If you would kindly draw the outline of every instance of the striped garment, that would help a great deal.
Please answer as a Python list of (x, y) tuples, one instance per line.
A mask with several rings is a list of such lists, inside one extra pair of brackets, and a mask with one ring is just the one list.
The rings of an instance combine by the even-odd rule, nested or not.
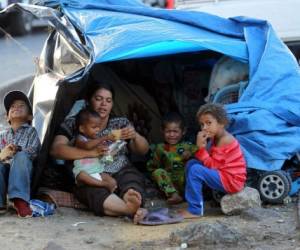
[(238, 141), (235, 139), (232, 143), (218, 147), (214, 145), (212, 145), (208, 152), (205, 148), (201, 148), (196, 152), (195, 157), (200, 161), (207, 167), (209, 168), (218, 170), (221, 178), (221, 181), (223, 185), (225, 190), (229, 193), (234, 193), (238, 192), (243, 189), (246, 179), (246, 163), (242, 152), (239, 145)]
[(38, 134), (35, 128), (30, 125), (26, 123), (22, 125), (14, 132), (12, 128), (10, 127), (6, 129), (0, 133), (0, 150), (2, 150), (6, 145), (13, 144), (21, 147), (23, 152), (24, 151), (28, 153), (31, 160), (32, 160), (36, 157), (41, 146)]

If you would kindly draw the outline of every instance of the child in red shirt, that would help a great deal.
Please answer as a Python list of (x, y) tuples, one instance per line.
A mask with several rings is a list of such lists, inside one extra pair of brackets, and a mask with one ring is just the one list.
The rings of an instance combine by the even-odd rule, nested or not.
[[(225, 128), (228, 122), (226, 112), (222, 106), (217, 104), (206, 104), (201, 106), (197, 114), (197, 118), (198, 122), (201, 127), (201, 131), (197, 135), (197, 145), (199, 148), (195, 155), (195, 159), (191, 160), (187, 163), (185, 196), (188, 203), (188, 208), (180, 213), (186, 218), (197, 218), (203, 215), (204, 208), (203, 204), (202, 187), (204, 183), (213, 189), (221, 191), (225, 193), (236, 193), (243, 189), (246, 179), (246, 164), (238, 142)], [(211, 144), (209, 151), (206, 149), (208, 140)]]

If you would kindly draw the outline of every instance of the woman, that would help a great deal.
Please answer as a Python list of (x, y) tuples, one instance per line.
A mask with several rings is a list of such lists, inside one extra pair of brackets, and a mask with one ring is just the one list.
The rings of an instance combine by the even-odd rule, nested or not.
[[(114, 162), (110, 164), (105, 164), (105, 171), (112, 176), (110, 186), (112, 185), (116, 187), (115, 193), (111, 193), (108, 188), (102, 187), (98, 187), (84, 186), (76, 187), (74, 192), (79, 201), (86, 205), (97, 215), (108, 215), (113, 216), (130, 215), (134, 216), (135, 223), (143, 218), (145, 210), (140, 208), (143, 198), (143, 178), (139, 172), (134, 168), (127, 157), (127, 149), (121, 150), (114, 158)], [(148, 143), (145, 138), (138, 134), (130, 124), (127, 118), (111, 118), (110, 116), (113, 105), (114, 97), (114, 92), (111, 86), (107, 84), (95, 84), (89, 87), (86, 100), (87, 105), (94, 110), (100, 115), (101, 120), (99, 136), (107, 135), (114, 129), (121, 129), (121, 135), (120, 139), (129, 141), (128, 147), (133, 153), (142, 154), (146, 154), (149, 147)], [(70, 146), (70, 142), (76, 137), (75, 128), (75, 118), (71, 117), (64, 121), (56, 135), (52, 144), (50, 153), (55, 159), (74, 160), (90, 157), (97, 157), (103, 155), (107, 152), (107, 147), (101, 146), (94, 150), (89, 151)]]

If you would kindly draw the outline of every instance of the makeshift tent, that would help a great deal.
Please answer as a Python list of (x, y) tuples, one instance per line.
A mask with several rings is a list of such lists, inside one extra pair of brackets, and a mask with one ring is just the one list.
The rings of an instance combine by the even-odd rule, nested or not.
[[(262, 170), (275, 170), (281, 168), (284, 161), (300, 151), (300, 132), (299, 128), (300, 120), (300, 74), (298, 64), (286, 46), (277, 36), (269, 22), (243, 17), (237, 17), (226, 19), (204, 13), (149, 8), (133, 0), (107, 0), (63, 1), (40, 1), (44, 6), (58, 7), (62, 16), (53, 13), (51, 22), (57, 31), (50, 35), (41, 58), (39, 77), (53, 78), (62, 83), (57, 92), (54, 108), (50, 105), (49, 110), (53, 110), (50, 126), (43, 124), (43, 132), (47, 131), (44, 142), (49, 143), (53, 137), (54, 129), (68, 112), (71, 106), (83, 88), (83, 84), (91, 73), (95, 73), (95, 65), (102, 69), (110, 71), (112, 62), (117, 61), (123, 62), (137, 60), (150, 61), (162, 56), (166, 57), (174, 55), (192, 55), (206, 51), (211, 51), (226, 55), (249, 64), (249, 84), (238, 102), (226, 106), (231, 119), (229, 130), (234, 134), (241, 144), (249, 167)], [(35, 92), (36, 112), (40, 114), (41, 107), (45, 100), (37, 99), (39, 93)], [(42, 83), (36, 81), (37, 87)], [(48, 147), (44, 146), (43, 150), (47, 151)], [(68, 101), (64, 96), (68, 93)], [(146, 67), (152, 67), (150, 62)], [(38, 16), (38, 11), (34, 12)]]

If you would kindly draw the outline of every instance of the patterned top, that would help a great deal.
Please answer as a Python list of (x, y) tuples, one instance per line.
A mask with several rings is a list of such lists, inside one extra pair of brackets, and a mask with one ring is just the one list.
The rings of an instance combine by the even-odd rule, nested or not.
[[(104, 172), (111, 173), (115, 173), (117, 172), (124, 167), (131, 164), (130, 163), (130, 162), (127, 155), (128, 155), (128, 149), (129, 148), (125, 147), (117, 153), (114, 157), (114, 159), (113, 163), (106, 163), (104, 167)], [(57, 135), (61, 135), (65, 136), (69, 139), (70, 143), (70, 145), (74, 145), (75, 139), (77, 135), (76, 133), (75, 124), (75, 117), (69, 117), (62, 123), (58, 132)], [(120, 129), (128, 126), (130, 123), (128, 119), (123, 117), (117, 117), (115, 118), (110, 118), (108, 121), (107, 127), (103, 130), (98, 133), (98, 136), (101, 137), (110, 134), (113, 129)]]
[(161, 143), (156, 145), (151, 145), (151, 152), (150, 159), (147, 163), (147, 170), (151, 172), (155, 170), (156, 169), (161, 168), (171, 172), (174, 171), (182, 171), (184, 168), (185, 162), (189, 159), (183, 159), (182, 157), (184, 152), (190, 152), (190, 156), (191, 158), (198, 149), (199, 148), (197, 146), (189, 142), (182, 142), (175, 145), (170, 145), (165, 143)]
[(23, 152), (24, 151), (28, 153), (31, 160), (33, 160), (37, 156), (39, 149), (40, 151), (41, 144), (36, 129), (30, 125), (26, 123), (18, 127), (17, 131), (14, 132), (12, 128), (10, 127), (0, 133), (0, 150), (2, 150), (5, 146), (9, 144), (13, 144), (21, 147)]

